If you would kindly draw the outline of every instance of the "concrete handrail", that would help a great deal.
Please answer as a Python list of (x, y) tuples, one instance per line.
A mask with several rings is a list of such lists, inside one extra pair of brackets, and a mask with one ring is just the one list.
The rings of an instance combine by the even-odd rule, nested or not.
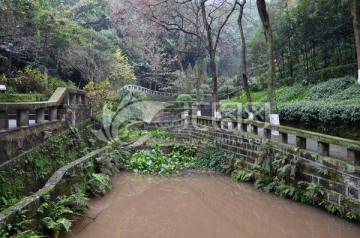
[(168, 97), (174, 97), (178, 95), (176, 94), (166, 92), (162, 92), (149, 89), (136, 85), (127, 85), (122, 88), (128, 89), (130, 91), (142, 92), (153, 95), (157, 96)]
[[(278, 140), (276, 141), (285, 144), (289, 144), (288, 138), (290, 134), (296, 136), (296, 142), (295, 146), (301, 149), (307, 149), (307, 140), (314, 140), (318, 144), (317, 153), (322, 156), (330, 156), (330, 145), (334, 145), (346, 148), (347, 152), (347, 156), (346, 161), (350, 164), (357, 166), (360, 166), (360, 141), (337, 137), (290, 127), (272, 124), (259, 121), (244, 119), (233, 120), (229, 118), (217, 118), (202, 116), (188, 116), (176, 121), (169, 121), (153, 122), (152, 124), (163, 128), (182, 125), (186, 125), (191, 122), (194, 124), (215, 128), (222, 130), (228, 130), (230, 134), (232, 132), (242, 132), (251, 134), (255, 136), (259, 136), (258, 129), (261, 128), (264, 130), (264, 135), (265, 139)], [(275, 138), (272, 135), (272, 131), (279, 131), (279, 136)]]
[(69, 88), (59, 87), (53, 94), (48, 101), (36, 102), (1, 103), (0, 104), (0, 131), (5, 131), (9, 129), (9, 118), (10, 112), (14, 113), (16, 110), (16, 127), (25, 127), (29, 126), (29, 116), (30, 110), (35, 111), (35, 124), (42, 124), (45, 120), (45, 109), (49, 109), (48, 118), (49, 121), (54, 121), (58, 120), (58, 109), (67, 105), (74, 105), (85, 104), (85, 91), (81, 90), (73, 89)]

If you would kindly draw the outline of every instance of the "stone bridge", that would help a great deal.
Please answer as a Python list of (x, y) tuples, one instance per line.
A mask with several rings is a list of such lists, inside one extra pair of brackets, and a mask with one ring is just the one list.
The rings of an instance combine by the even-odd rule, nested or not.
[(127, 85), (118, 91), (123, 90), (125, 90), (124, 89), (130, 92), (138, 92), (148, 94), (146, 95), (157, 96), (167, 98), (174, 98), (178, 95), (176, 94), (165, 92), (156, 91), (148, 89), (147, 88), (135, 85)]

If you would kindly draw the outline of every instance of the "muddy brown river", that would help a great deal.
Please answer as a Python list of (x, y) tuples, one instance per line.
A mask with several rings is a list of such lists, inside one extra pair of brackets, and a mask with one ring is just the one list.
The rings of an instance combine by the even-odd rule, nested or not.
[(193, 174), (181, 177), (171, 178), (163, 178), (143, 176), (127, 173), (121, 173), (113, 178), (113, 188), (104, 197), (91, 200), (92, 209), (87, 212), (87, 218), (75, 224), (73, 228), (73, 233), (66, 237), (103, 238), (119, 237), (123, 238), (142, 237), (160, 238), (164, 237), (209, 238), (214, 237), (225, 238), (229, 237), (240, 238), (267, 237), (282, 238), (296, 237), (303, 238), (360, 238), (360, 226), (334, 216), (314, 207), (279, 198), (273, 195), (260, 192), (247, 183), (238, 183), (233, 181), (227, 176), (209, 173)]

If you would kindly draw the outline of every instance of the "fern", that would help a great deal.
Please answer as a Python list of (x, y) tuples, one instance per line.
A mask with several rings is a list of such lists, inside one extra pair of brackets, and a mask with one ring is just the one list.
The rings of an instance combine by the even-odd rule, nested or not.
[(252, 173), (242, 170), (236, 170), (232, 172), (231, 176), (234, 180), (239, 181), (248, 181), (252, 179), (253, 175)]

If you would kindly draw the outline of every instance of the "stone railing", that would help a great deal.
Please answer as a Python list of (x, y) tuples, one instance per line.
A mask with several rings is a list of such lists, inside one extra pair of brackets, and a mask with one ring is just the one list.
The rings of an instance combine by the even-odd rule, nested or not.
[(65, 120), (64, 109), (67, 107), (64, 105), (74, 105), (85, 104), (85, 92), (81, 90), (72, 89), (66, 88), (58, 88), (51, 97), (48, 101), (40, 102), (31, 102), (9, 103), (0, 103), (0, 133), (3, 133), (11, 129), (22, 127), (27, 127), (45, 123), (51, 121)]
[(286, 145), (287, 144), (292, 145), (300, 149), (310, 151), (322, 156), (326, 156), (345, 161), (351, 165), (360, 166), (360, 141), (351, 140), (303, 130), (279, 125), (275, 125), (259, 121), (249, 120), (231, 120), (228, 118), (216, 118), (200, 116), (186, 116), (182, 116), (182, 120), (166, 122), (154, 122), (154, 124), (160, 127), (170, 127), (182, 125), (186, 127), (190, 123), (196, 127), (203, 128), (210, 127), (231, 133), (245, 133), (252, 136), (271, 140), (278, 143)]
[(67, 124), (76, 125), (90, 118), (90, 109), (86, 102), (85, 91), (66, 88), (58, 88), (48, 101), (40, 102), (8, 103), (0, 103), (0, 164), (5, 163), (24, 152), (33, 148), (43, 142), (47, 133), (57, 133), (65, 129)]
[[(222, 147), (224, 151), (233, 155), (237, 160), (238, 169), (254, 172), (254, 166), (258, 164), (261, 160), (258, 152), (262, 151), (265, 145), (270, 145), (274, 153), (285, 155), (290, 159), (294, 159), (298, 162), (297, 170), (298, 174), (297, 178), (297, 182), (304, 185), (312, 183), (319, 184), (324, 190), (323, 199), (329, 203), (334, 205), (341, 211), (350, 211), (355, 214), (360, 219), (360, 187), (359, 142), (320, 134), (287, 127), (271, 125), (257, 121), (245, 120), (232, 121), (228, 119), (218, 119), (207, 117), (199, 117), (183, 115), (182, 119), (174, 121), (162, 122), (154, 122), (143, 126), (147, 129), (168, 129), (172, 135), (176, 138), (179, 143), (196, 143), (214, 141)], [(334, 154), (334, 146), (335, 151), (342, 147), (346, 157), (339, 157)]]
[(150, 95), (163, 97), (172, 98), (176, 97), (178, 95), (171, 93), (163, 92), (151, 90), (140, 86), (134, 85), (127, 85), (123, 87), (123, 88), (128, 90), (132, 92), (143, 92)]

